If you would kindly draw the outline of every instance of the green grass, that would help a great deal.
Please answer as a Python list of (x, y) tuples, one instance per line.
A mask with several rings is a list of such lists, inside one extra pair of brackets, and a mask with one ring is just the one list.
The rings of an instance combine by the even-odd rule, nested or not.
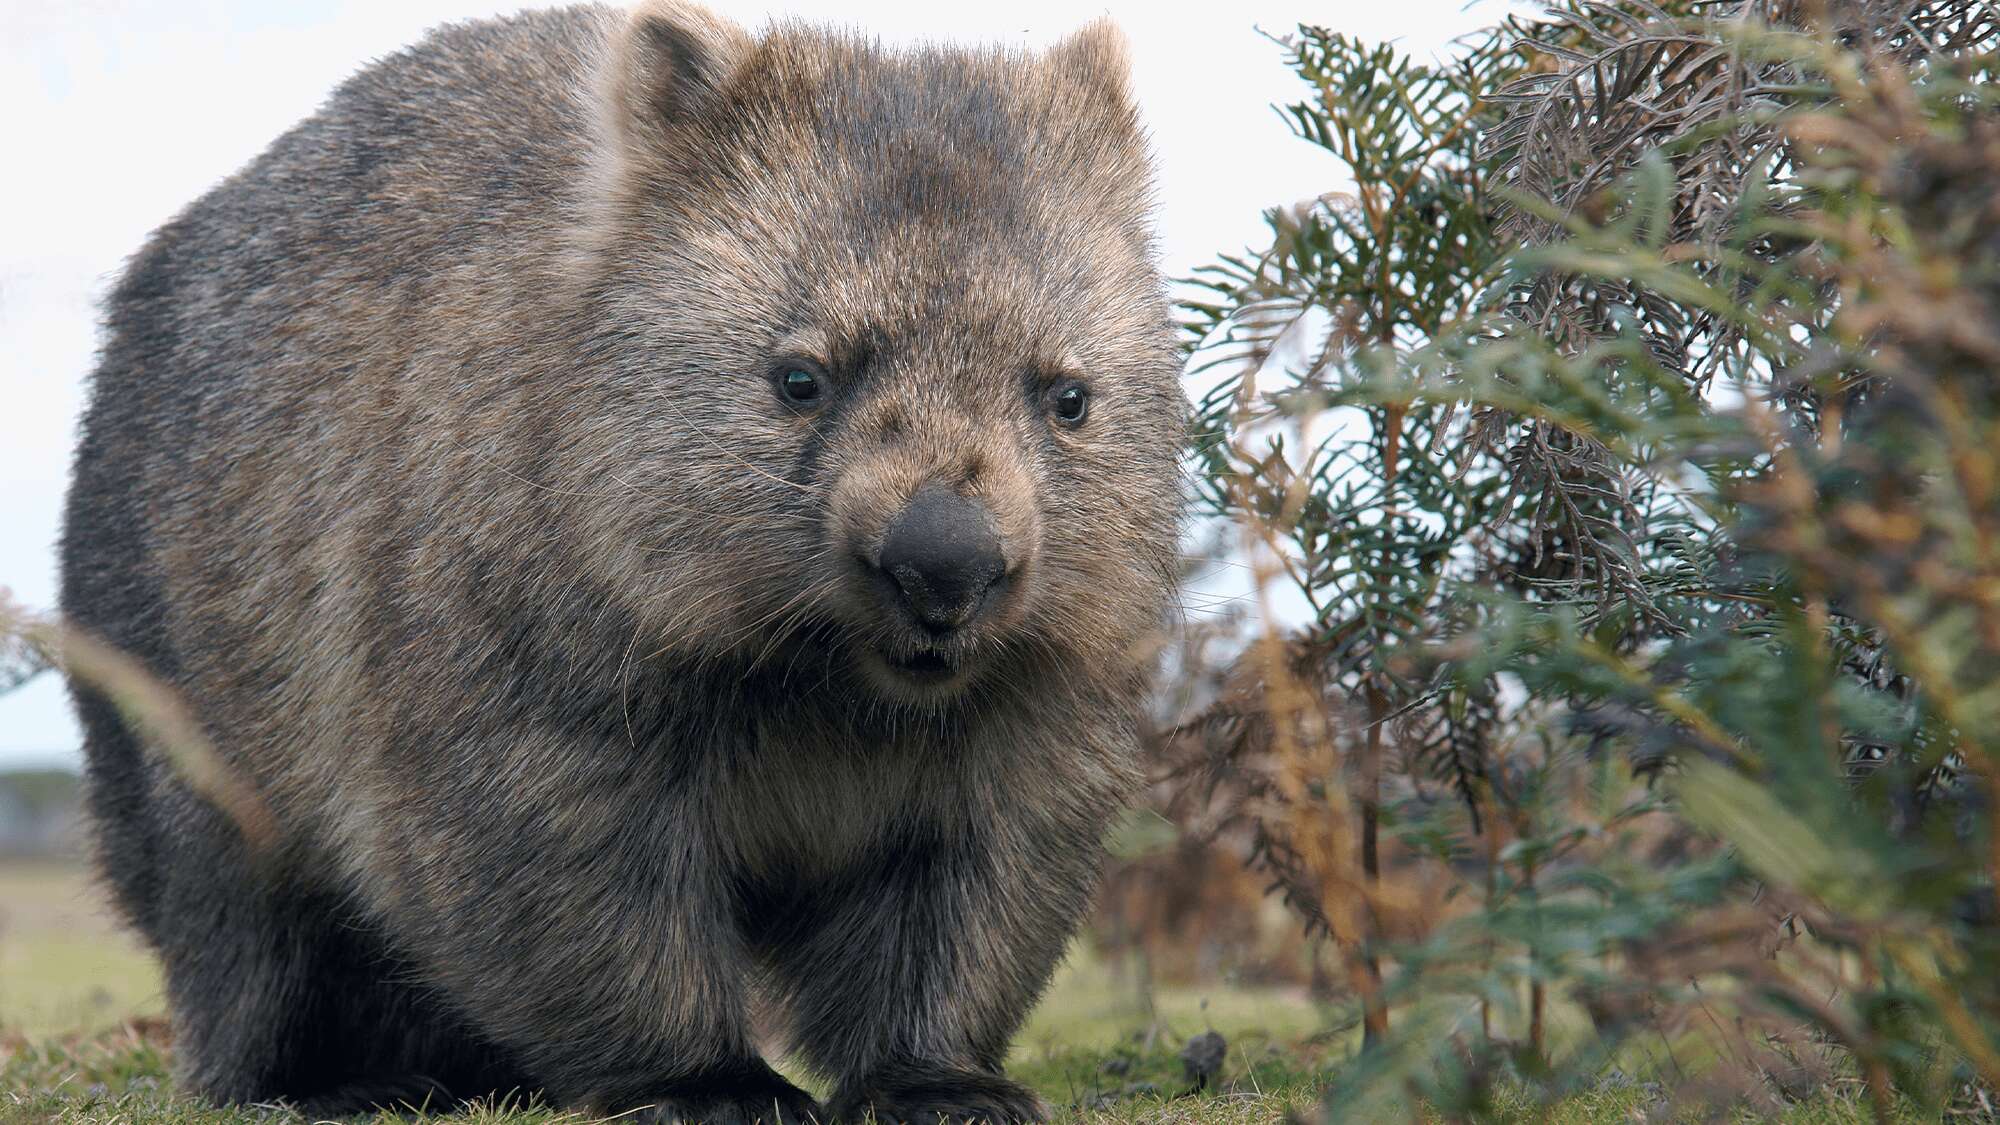
[[(1017, 1059), (1012, 1073), (1035, 1086), (1056, 1109), (1060, 1125), (1249, 1125), (1309, 1118), (1318, 1096), (1312, 1053), (1275, 1044), (1232, 1047), (1220, 1089), (1190, 1095), (1173, 1053), (1164, 1042), (1147, 1051), (1134, 1041), (1108, 1050), (1068, 1049)], [(0, 1048), (0, 1125), (98, 1125), (152, 1123), (167, 1125), (246, 1125), (304, 1119), (271, 1109), (214, 1110), (172, 1097), (165, 1073), (169, 1058), (156, 1021), (96, 1035), (12, 1041)], [(1594, 1125), (1606, 1123), (1716, 1120), (1715, 1116), (1692, 1109), (1676, 1112), (1651, 1087), (1622, 1083), (1569, 1097), (1551, 1106), (1540, 1103), (1523, 1090), (1502, 1091), (1489, 1120), (1506, 1125)], [(541, 1107), (502, 1104), (447, 1115), (424, 1113), (356, 1119), (386, 1125), (399, 1121), (500, 1125), (588, 1125), (590, 1119)], [(1873, 1118), (1856, 1091), (1829, 1089), (1771, 1119), (1794, 1125), (1859, 1125)], [(1896, 1114), (1897, 1125), (1928, 1120), (1912, 1111)], [(1733, 1121), (1763, 1120), (1740, 1112)]]
[[(1039, 1090), (1065, 1125), (1248, 1125), (1312, 1118), (1328, 1053), (1350, 1049), (1345, 1039), (1315, 1040), (1319, 1016), (1296, 990), (1223, 988), (1159, 988), (1146, 1010), (1133, 983), (1081, 950), (1072, 956), (1015, 1043), (1010, 1073)], [(161, 1011), (158, 973), (144, 951), (105, 916), (90, 885), (72, 865), (0, 865), (0, 1125), (230, 1125), (305, 1120), (276, 1109), (215, 1110), (174, 1096), (168, 1075), (172, 1041)], [(1690, 1110), (1677, 1112), (1650, 1086), (1621, 1082), (1545, 1105), (1521, 1088), (1500, 1091), (1491, 1119), (1509, 1125), (1593, 1125), (1597, 1123), (1714, 1119)], [(509, 1125), (586, 1125), (587, 1117), (509, 1103), (448, 1114), (383, 1115), (374, 1119)], [(1776, 1118), (1792, 1125), (1843, 1125), (1873, 1120), (1857, 1089), (1848, 1084), (1823, 1091)], [(1209, 1030), (1223, 1032), (1229, 1047), (1220, 1080), (1213, 1089), (1191, 1094), (1176, 1053), (1188, 1037)], [(1908, 1112), (1898, 1122), (1926, 1120)]]

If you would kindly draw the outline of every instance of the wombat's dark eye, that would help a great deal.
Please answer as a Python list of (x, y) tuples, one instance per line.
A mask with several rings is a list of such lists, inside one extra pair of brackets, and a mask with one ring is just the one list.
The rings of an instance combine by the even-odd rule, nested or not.
[(1070, 426), (1080, 425), (1088, 415), (1090, 406), (1090, 393), (1083, 384), (1072, 380), (1060, 384), (1055, 388), (1050, 398), (1051, 410), (1058, 421)]
[(823, 392), (818, 374), (804, 368), (790, 367), (782, 370), (779, 376), (780, 389), (786, 399), (797, 404), (810, 404), (817, 401)]

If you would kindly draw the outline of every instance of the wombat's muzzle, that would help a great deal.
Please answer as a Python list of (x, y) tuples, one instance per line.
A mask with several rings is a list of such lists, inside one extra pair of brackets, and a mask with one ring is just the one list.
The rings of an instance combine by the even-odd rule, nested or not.
[(1007, 568), (1001, 539), (994, 518), (984, 504), (935, 484), (922, 487), (888, 526), (875, 565), (887, 579), (886, 586), (894, 601), (917, 627), (940, 640), (974, 621), (996, 601), (1006, 582)]

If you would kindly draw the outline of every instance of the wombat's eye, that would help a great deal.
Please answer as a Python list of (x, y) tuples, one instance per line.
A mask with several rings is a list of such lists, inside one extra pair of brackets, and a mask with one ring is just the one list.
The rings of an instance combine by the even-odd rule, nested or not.
[(1050, 407), (1056, 419), (1063, 424), (1074, 427), (1081, 424), (1088, 416), (1090, 405), (1090, 395), (1088, 389), (1079, 381), (1069, 380), (1055, 386), (1050, 397)]
[(808, 405), (816, 402), (821, 397), (823, 389), (819, 375), (811, 370), (796, 366), (788, 366), (780, 369), (778, 381), (781, 392), (787, 400), (795, 404)]

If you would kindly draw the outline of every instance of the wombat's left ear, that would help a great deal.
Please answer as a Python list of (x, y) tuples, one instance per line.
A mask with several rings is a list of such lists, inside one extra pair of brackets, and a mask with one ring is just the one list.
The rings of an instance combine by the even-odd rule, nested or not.
[(700, 114), (754, 44), (743, 29), (695, 4), (672, 0), (641, 0), (613, 35), (605, 65), (602, 91), (616, 131), (628, 146), (642, 146), (664, 140), (678, 123)]
[(1119, 102), (1130, 101), (1130, 64), (1128, 42), (1123, 32), (1108, 18), (1100, 17), (1081, 28), (1049, 50), (1049, 61), (1058, 73), (1092, 86), (1101, 94)]

